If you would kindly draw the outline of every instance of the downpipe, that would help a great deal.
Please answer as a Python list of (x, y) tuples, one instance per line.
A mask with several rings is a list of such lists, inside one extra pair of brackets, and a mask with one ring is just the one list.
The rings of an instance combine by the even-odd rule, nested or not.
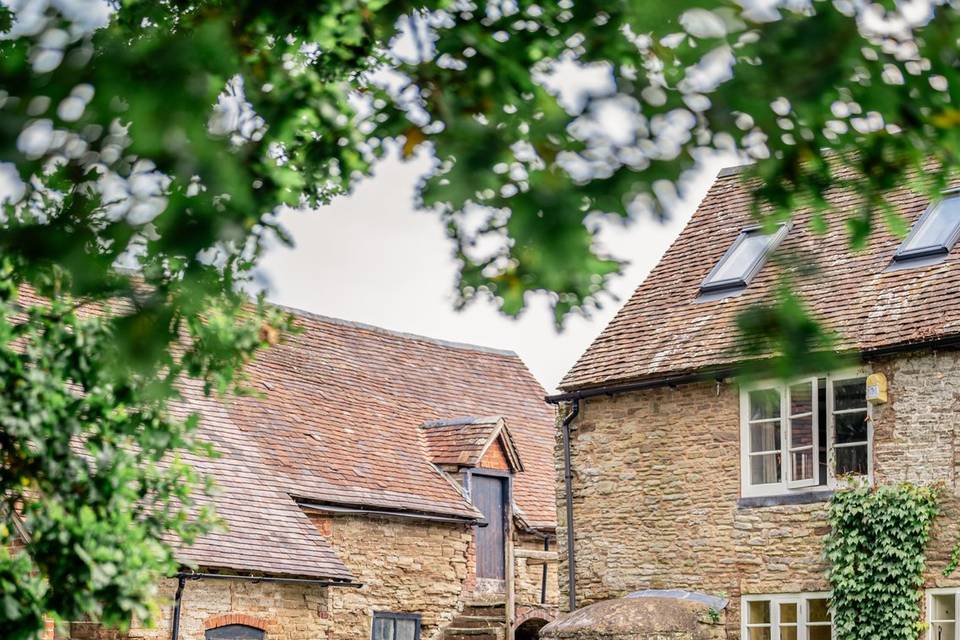
[(572, 483), (572, 471), (570, 439), (570, 425), (580, 412), (580, 398), (573, 398), (571, 406), (571, 412), (562, 419), (562, 433), (566, 511), (566, 538), (568, 569), (568, 605), (571, 612), (576, 610), (576, 565), (574, 551), (574, 529)]
[(173, 614), (171, 637), (171, 640), (178, 640), (181, 610), (182, 597), (186, 582), (186, 576), (182, 575), (178, 575), (178, 584), (175, 596)]

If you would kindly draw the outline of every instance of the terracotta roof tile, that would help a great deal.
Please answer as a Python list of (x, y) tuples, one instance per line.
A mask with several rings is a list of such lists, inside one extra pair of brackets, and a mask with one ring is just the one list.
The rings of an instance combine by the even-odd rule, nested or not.
[(278, 488), (295, 497), (321, 502), (403, 509), (474, 518), (479, 514), (435, 469), (419, 426), (429, 421), (467, 415), (503, 415), (526, 469), (515, 481), (515, 499), (533, 526), (555, 526), (552, 455), (554, 423), (551, 408), (543, 402), (543, 389), (514, 353), (445, 342), (297, 312), (297, 323), (302, 331), (263, 353), (246, 369), (254, 386), (264, 392), (264, 398), (237, 397), (226, 405), (231, 420), (261, 451), (270, 452), (265, 461), (280, 479)]
[[(773, 300), (780, 269), (792, 269), (796, 290), (819, 320), (841, 336), (840, 348), (868, 351), (877, 348), (960, 334), (960, 306), (954, 302), (960, 279), (960, 252), (956, 249), (939, 264), (886, 272), (900, 241), (878, 218), (865, 251), (851, 251), (845, 220), (862, 213), (861, 201), (855, 194), (835, 187), (829, 194), (828, 233), (819, 236), (809, 228), (813, 210), (805, 207), (794, 212), (793, 225), (778, 249), (781, 254), (800, 254), (813, 261), (818, 270), (812, 276), (801, 275), (793, 268), (769, 260), (741, 295), (710, 301), (697, 300), (700, 284), (744, 227), (752, 224), (750, 191), (736, 172), (722, 172), (678, 238), (620, 311), (562, 380), (559, 388), (569, 390), (662, 377), (735, 364), (740, 344), (734, 318), (749, 305)], [(912, 225), (929, 204), (927, 198), (903, 186), (888, 196), (897, 211)]]
[(492, 443), (497, 440), (501, 441), (514, 470), (523, 471), (522, 461), (504, 420), (500, 415), (481, 418), (471, 417), (425, 422), (421, 428), (433, 463), (474, 467), (480, 464), (481, 459)]
[[(204, 397), (195, 381), (183, 384), (183, 401), (170, 408), (182, 418), (195, 411), (201, 415), (200, 436), (215, 444), (221, 455), (218, 459), (188, 458), (203, 473), (212, 476), (221, 491), (211, 499), (228, 530), (209, 534), (178, 553), (185, 563), (234, 571), (349, 580), (350, 573), (300, 508), (295, 499), (480, 518), (480, 514), (433, 464), (419, 429), (423, 423), (453, 416), (494, 414), (510, 421), (512, 438), (526, 465), (514, 483), (514, 498), (530, 527), (555, 527), (552, 460), (554, 419), (540, 386), (515, 353), (441, 341), (303, 313), (294, 312), (301, 331), (262, 353), (245, 368), (251, 383), (264, 397), (232, 397), (222, 402)], [(27, 289), (20, 293), (25, 304), (44, 303)], [(198, 507), (208, 501), (197, 493)]]

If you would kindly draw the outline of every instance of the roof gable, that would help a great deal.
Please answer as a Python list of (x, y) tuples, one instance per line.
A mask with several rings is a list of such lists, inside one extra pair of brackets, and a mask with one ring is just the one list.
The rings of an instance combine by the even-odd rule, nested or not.
[(523, 472), (523, 465), (504, 418), (498, 415), (484, 418), (470, 417), (425, 422), (421, 427), (432, 461), (437, 464), (455, 465), (461, 467), (478, 467), (492, 446), (500, 446), (511, 470), (515, 472)]
[[(901, 240), (882, 224), (877, 224), (864, 251), (850, 250), (846, 221), (862, 214), (861, 198), (836, 186), (827, 193), (829, 230), (821, 236), (811, 229), (812, 207), (801, 207), (794, 212), (793, 223), (776, 253), (780, 256), (798, 255), (816, 267), (812, 273), (802, 273), (794, 262), (770, 259), (739, 295), (698, 301), (699, 285), (743, 229), (753, 224), (750, 189), (736, 172), (724, 171), (715, 181), (686, 227), (623, 307), (562, 380), (559, 387), (566, 391), (668, 377), (736, 365), (741, 341), (735, 325), (736, 315), (748, 306), (773, 300), (781, 273), (791, 276), (795, 292), (803, 299), (814, 316), (840, 336), (838, 348), (868, 352), (880, 348), (960, 335), (960, 305), (952, 304), (960, 279), (960, 251), (953, 250), (941, 263), (888, 271)], [(910, 225), (928, 208), (928, 198), (904, 186), (889, 193), (888, 200)]]

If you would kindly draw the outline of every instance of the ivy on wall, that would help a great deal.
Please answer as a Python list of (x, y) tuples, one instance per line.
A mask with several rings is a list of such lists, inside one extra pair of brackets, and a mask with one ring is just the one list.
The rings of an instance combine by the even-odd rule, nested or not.
[(939, 512), (937, 488), (902, 484), (875, 488), (860, 486), (835, 493), (831, 500), (829, 515), (831, 531), (826, 540), (826, 555), (830, 563), (829, 578), (831, 584), (836, 640), (916, 640), (920, 623), (925, 552), (932, 524)]

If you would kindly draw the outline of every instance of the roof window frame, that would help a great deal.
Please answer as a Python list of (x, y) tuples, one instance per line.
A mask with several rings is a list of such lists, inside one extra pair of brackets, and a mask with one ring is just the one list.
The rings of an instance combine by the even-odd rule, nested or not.
[(746, 288), (763, 267), (768, 257), (778, 246), (790, 229), (789, 222), (778, 223), (778, 229), (771, 234), (771, 239), (766, 249), (757, 256), (745, 271), (743, 278), (730, 278), (715, 282), (711, 282), (717, 272), (721, 270), (727, 261), (750, 234), (764, 231), (765, 226), (761, 224), (751, 225), (743, 228), (740, 233), (720, 259), (710, 271), (701, 283), (699, 290), (699, 294), (710, 294), (735, 291)]
[(936, 201), (930, 202), (924, 212), (911, 227), (910, 231), (898, 247), (893, 257), (893, 262), (899, 264), (910, 263), (934, 257), (947, 256), (960, 238), (960, 218), (956, 223), (944, 243), (938, 246), (909, 250), (905, 250), (905, 248), (942, 203), (949, 199), (960, 198), (960, 187), (955, 187), (941, 192), (942, 197)]

